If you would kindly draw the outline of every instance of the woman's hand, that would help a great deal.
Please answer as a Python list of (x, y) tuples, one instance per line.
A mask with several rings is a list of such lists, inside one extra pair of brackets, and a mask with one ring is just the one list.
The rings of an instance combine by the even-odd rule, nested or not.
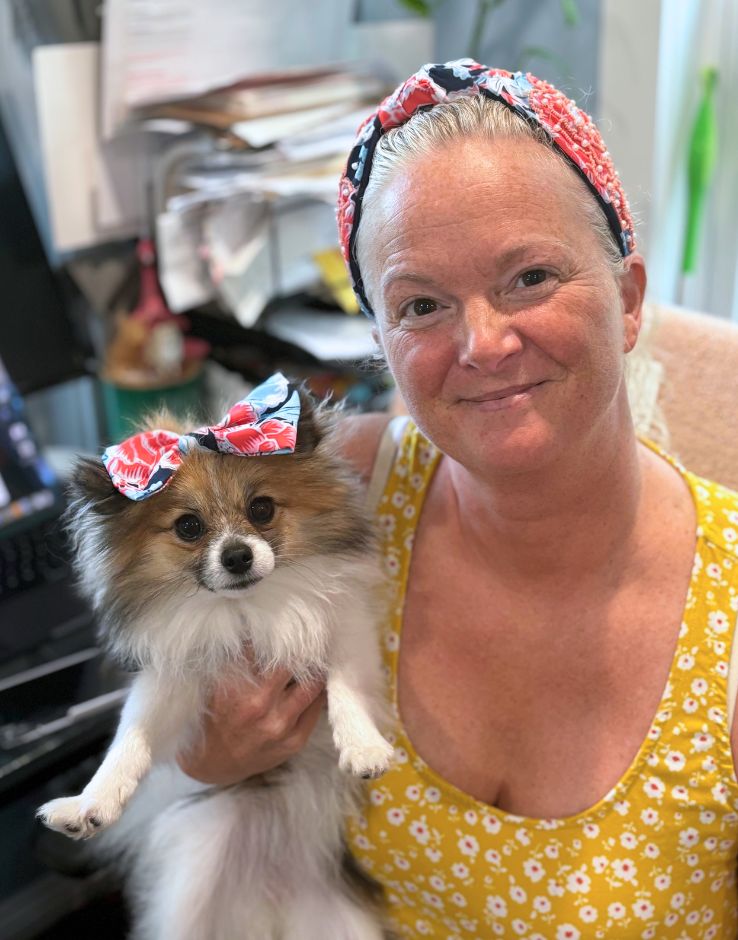
[(277, 670), (255, 680), (231, 679), (217, 687), (209, 702), (201, 736), (191, 750), (178, 756), (179, 767), (188, 775), (204, 783), (226, 786), (271, 769), (281, 764), (304, 747), (319, 717), (325, 702), (324, 682), (297, 684), (287, 670)]

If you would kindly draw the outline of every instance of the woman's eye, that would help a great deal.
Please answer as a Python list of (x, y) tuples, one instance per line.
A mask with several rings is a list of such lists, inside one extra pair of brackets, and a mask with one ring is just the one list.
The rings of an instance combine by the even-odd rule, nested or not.
[(263, 525), (267, 524), (273, 519), (275, 512), (275, 505), (273, 500), (269, 497), (257, 497), (251, 501), (248, 507), (248, 516), (251, 522), (258, 525)]
[(177, 519), (174, 525), (175, 531), (179, 538), (185, 541), (194, 541), (200, 538), (204, 532), (204, 525), (200, 518), (194, 514), (185, 514)]
[(433, 300), (426, 298), (418, 298), (412, 302), (406, 310), (406, 312), (410, 312), (414, 316), (422, 317), (423, 316), (435, 312), (438, 308), (438, 304)]
[(543, 269), (532, 269), (523, 273), (518, 280), (521, 281), (524, 287), (531, 287), (543, 283), (549, 276), (549, 272)]

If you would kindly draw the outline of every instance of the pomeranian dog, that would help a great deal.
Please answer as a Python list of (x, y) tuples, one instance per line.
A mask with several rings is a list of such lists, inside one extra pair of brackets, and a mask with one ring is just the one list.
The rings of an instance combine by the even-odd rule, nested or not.
[[(335, 451), (331, 411), (277, 374), (236, 405), (220, 424), (184, 435), (171, 420), (106, 451), (103, 461), (83, 460), (76, 467), (69, 513), (82, 589), (94, 604), (107, 650), (137, 671), (113, 741), (98, 771), (80, 795), (48, 801), (37, 813), (48, 826), (79, 840), (114, 825), (140, 784), (147, 778), (119, 826), (129, 869), (135, 936), (141, 940), (375, 940), (385, 937), (380, 913), (345, 870), (342, 831), (363, 777), (380, 775), (388, 768), (393, 749), (377, 729), (382, 706), (382, 678), (375, 620), (380, 568), (360, 486)], [(175, 755), (195, 743), (212, 687), (235, 672), (246, 673), (244, 649), (259, 674), (283, 666), (300, 682), (321, 677), (326, 684), (328, 707), (305, 748), (281, 767), (231, 787), (212, 787), (192, 781), (176, 768)], [(174, 789), (165, 786), (165, 806), (154, 811), (155, 765), (178, 780)]]

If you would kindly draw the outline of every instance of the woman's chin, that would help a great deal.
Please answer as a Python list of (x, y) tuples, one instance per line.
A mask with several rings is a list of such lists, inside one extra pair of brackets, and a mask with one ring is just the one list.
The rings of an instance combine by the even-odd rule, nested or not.
[[(519, 426), (503, 428), (487, 426), (479, 429), (476, 435), (463, 437), (459, 435), (454, 441), (448, 440), (448, 446), (439, 448), (478, 475), (489, 476), (537, 472), (552, 462), (564, 443), (558, 440), (550, 427), (540, 419), (527, 421)], [(474, 441), (470, 446), (466, 441)]]

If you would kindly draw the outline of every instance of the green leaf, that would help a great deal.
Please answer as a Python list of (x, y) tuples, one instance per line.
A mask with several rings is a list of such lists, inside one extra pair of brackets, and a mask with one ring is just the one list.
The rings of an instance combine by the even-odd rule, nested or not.
[(567, 26), (574, 27), (578, 25), (580, 20), (580, 13), (577, 5), (576, 0), (560, 0), (561, 9)]
[(399, 3), (406, 8), (411, 11), (422, 16), (429, 17), (432, 15), (432, 8), (428, 0), (399, 0)]

